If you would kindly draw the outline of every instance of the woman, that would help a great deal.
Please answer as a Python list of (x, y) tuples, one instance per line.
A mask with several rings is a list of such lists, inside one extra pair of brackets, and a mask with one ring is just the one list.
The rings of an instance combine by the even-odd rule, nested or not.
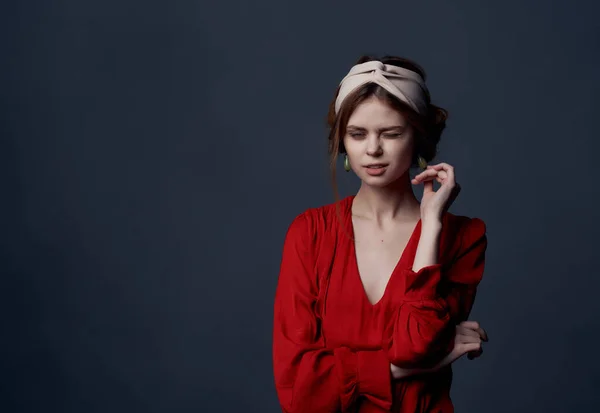
[[(415, 63), (399, 57), (386, 57), (379, 60), (363, 56), (342, 80), (329, 110), (329, 146), (334, 184), (337, 154), (343, 154), (345, 171), (353, 170), (362, 181), (357, 194), (332, 204), (308, 209), (293, 220), (286, 235), (275, 301), (273, 348), (274, 372), (277, 392), (283, 411), (314, 413), (337, 412), (453, 412), (453, 406), (450, 398), (451, 364), (466, 353), (471, 358), (481, 355), (481, 340), (487, 341), (486, 333), (476, 322), (466, 321), (473, 304), (476, 288), (482, 277), (487, 243), (485, 224), (482, 220), (448, 213), (448, 208), (460, 190), (453, 167), (446, 163), (426, 165), (436, 154), (436, 148), (445, 125), (446, 111), (432, 104), (425, 82), (425, 72)], [(411, 186), (423, 184), (421, 203), (416, 199)], [(408, 169), (418, 164), (424, 170), (411, 180)], [(436, 192), (433, 186), (435, 180), (441, 185)]]

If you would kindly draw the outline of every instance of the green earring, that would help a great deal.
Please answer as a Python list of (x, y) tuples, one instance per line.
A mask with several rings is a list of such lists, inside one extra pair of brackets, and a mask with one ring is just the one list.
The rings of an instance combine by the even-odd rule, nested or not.
[(351, 169), (349, 162), (349, 158), (348, 158), (347, 154), (345, 154), (344, 163), (344, 170), (347, 172), (349, 172)]
[(419, 166), (422, 170), (426, 170), (427, 168), (427, 163), (423, 157), (419, 155), (417, 159), (417, 161)]

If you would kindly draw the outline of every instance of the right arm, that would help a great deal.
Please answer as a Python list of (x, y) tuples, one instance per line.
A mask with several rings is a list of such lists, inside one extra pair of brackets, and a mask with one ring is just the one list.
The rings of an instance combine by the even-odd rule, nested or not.
[(285, 238), (274, 307), (273, 352), (273, 363), (276, 389), (282, 410), (286, 413), (302, 412), (325, 413), (349, 410), (359, 396), (363, 396), (385, 410), (390, 410), (392, 401), (392, 380), (389, 360), (385, 349), (358, 351), (345, 347), (326, 349), (321, 330), (321, 321), (315, 310), (318, 292), (312, 249), (312, 238), (306, 215), (300, 215), (291, 223)]

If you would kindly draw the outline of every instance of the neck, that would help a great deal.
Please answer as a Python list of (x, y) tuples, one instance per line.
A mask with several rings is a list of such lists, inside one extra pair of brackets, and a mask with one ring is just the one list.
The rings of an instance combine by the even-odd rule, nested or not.
[(414, 194), (408, 170), (406, 174), (393, 183), (385, 187), (376, 187), (368, 185), (363, 182), (354, 199), (352, 210), (354, 215), (381, 223), (394, 220), (411, 221), (420, 219), (420, 204)]

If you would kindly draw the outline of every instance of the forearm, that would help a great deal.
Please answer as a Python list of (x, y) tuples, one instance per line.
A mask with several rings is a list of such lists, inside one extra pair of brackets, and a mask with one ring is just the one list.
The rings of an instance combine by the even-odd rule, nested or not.
[(439, 370), (440, 365), (434, 361), (438, 356), (442, 356), (442, 364), (448, 356), (443, 356), (444, 352), (452, 353), (450, 338), (454, 336), (453, 327), (467, 318), (474, 300), (477, 286), (482, 276), (484, 265), (484, 255), (487, 244), (485, 223), (478, 219), (471, 219), (465, 223), (456, 242), (460, 245), (455, 259), (445, 265), (444, 280), (449, 282), (437, 288), (441, 277), (441, 266), (437, 258), (441, 226), (441, 222), (434, 220), (423, 220), (421, 235), (412, 270), (405, 271), (406, 287), (404, 293), (409, 298), (398, 310), (397, 316), (390, 325), (388, 333), (389, 353), (393, 377), (398, 378)]
[(443, 357), (449, 346), (448, 343), (451, 338), (451, 321), (446, 308), (446, 304), (442, 297), (438, 296), (437, 288), (441, 275), (441, 270), (438, 260), (438, 255), (441, 226), (441, 222), (423, 220), (419, 241), (412, 269), (406, 269), (403, 275), (405, 283), (404, 290), (399, 292), (404, 295), (404, 303), (399, 308), (395, 318), (386, 331), (386, 335), (389, 339), (389, 350), (390, 362), (403, 368), (430, 367)]
[(427, 266), (433, 265), (438, 263), (439, 248), (440, 232), (441, 234), (442, 225), (441, 221), (436, 219), (423, 219), (420, 237), (412, 268), (414, 272), (418, 272), (421, 269)]
[(420, 374), (432, 373), (439, 370), (439, 367), (437, 366), (429, 368), (404, 368), (396, 366), (391, 363), (390, 368), (393, 379), (398, 380), (396, 379), (401, 379), (409, 377)]

